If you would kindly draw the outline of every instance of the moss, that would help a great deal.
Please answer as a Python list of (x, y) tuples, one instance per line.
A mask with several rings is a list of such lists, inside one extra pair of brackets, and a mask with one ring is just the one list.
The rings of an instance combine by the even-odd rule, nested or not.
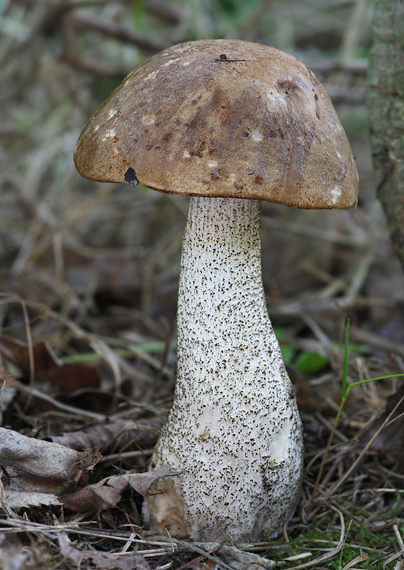
[[(349, 563), (360, 555), (366, 555), (369, 559), (359, 561), (354, 566), (363, 569), (369, 569), (381, 568), (386, 559), (397, 551), (397, 541), (390, 524), (386, 530), (378, 531), (374, 518), (375, 513), (371, 513), (344, 500), (336, 500), (335, 505), (343, 511), (345, 522), (345, 535), (343, 547), (332, 559), (319, 563), (318, 567), (334, 570), (341, 570)], [(333, 511), (324, 516), (309, 522), (307, 526), (303, 526), (291, 532), (289, 545), (284, 549), (277, 549), (269, 553), (269, 557), (278, 563), (279, 568), (287, 570), (301, 564), (314, 560), (322, 555), (328, 550), (334, 549), (339, 542), (341, 532), (339, 515)], [(383, 513), (378, 519), (379, 524), (382, 520), (393, 521), (402, 512), (401, 501), (402, 497), (398, 496), (389, 510)], [(308, 552), (313, 553), (310, 557), (285, 562), (285, 559)], [(400, 528), (400, 532), (404, 534), (404, 524)]]

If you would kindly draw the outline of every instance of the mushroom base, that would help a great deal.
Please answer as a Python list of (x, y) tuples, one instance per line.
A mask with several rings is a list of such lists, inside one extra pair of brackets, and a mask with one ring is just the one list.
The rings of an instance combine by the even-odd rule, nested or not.
[(178, 364), (174, 403), (155, 450), (151, 464), (153, 469), (165, 466), (182, 474), (167, 481), (157, 481), (150, 498), (146, 499), (144, 513), (151, 527), (161, 532), (165, 529), (173, 535), (188, 535), (195, 540), (227, 540), (247, 542), (264, 540), (279, 531), (292, 514), (297, 504), (302, 478), (303, 451), (301, 423), (292, 386), (284, 366), (280, 349), (268, 316), (262, 282), (261, 265), (260, 204), (253, 200), (210, 198), (191, 198), (183, 246), (178, 305)]

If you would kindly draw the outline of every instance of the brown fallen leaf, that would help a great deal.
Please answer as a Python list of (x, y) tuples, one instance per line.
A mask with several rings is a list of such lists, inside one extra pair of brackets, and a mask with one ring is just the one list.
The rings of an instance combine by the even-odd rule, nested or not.
[(32, 554), (32, 550), (25, 547), (16, 533), (11, 534), (4, 532), (0, 532), (0, 545), (1, 559), (0, 566), (2, 570), (22, 570), (33, 566)]
[(9, 489), (5, 491), (6, 506), (10, 509), (17, 512), (23, 509), (30, 509), (38, 507), (57, 507), (61, 508), (62, 504), (59, 498), (55, 495), (47, 493), (33, 492), (21, 492)]
[(16, 392), (16, 388), (20, 383), (0, 365), (0, 425), (4, 424), (3, 423), (3, 414), (7, 409), (9, 405), (13, 400)]
[[(329, 383), (317, 385), (312, 383), (303, 375), (298, 374), (294, 382), (294, 388), (299, 409), (308, 413), (320, 412), (323, 416), (336, 416), (339, 406), (341, 402), (341, 393), (339, 387)], [(352, 392), (345, 401), (347, 405), (352, 401)]]
[(144, 497), (155, 480), (165, 477), (178, 475), (175, 473), (171, 473), (167, 468), (163, 468), (150, 473), (130, 473), (116, 476), (108, 477), (96, 483), (77, 491), (61, 497), (64, 506), (75, 512), (85, 513), (97, 511), (102, 511), (115, 506), (120, 502), (123, 490), (129, 486)]
[(116, 453), (123, 449), (126, 451), (142, 449), (152, 446), (157, 439), (161, 428), (166, 421), (159, 417), (143, 419), (136, 422), (131, 421), (123, 422), (112, 422), (92, 425), (85, 429), (73, 432), (69, 432), (60, 436), (51, 436), (47, 438), (53, 442), (62, 444), (70, 448), (79, 450), (85, 448), (98, 448), (102, 453), (113, 445), (113, 451)]
[(361, 448), (365, 447), (372, 438), (381, 427), (397, 405), (397, 407), (392, 417), (388, 420), (388, 425), (384, 426), (369, 447), (373, 451), (396, 454), (402, 454), (404, 450), (404, 383), (402, 383), (396, 392), (387, 398), (385, 409), (382, 413), (361, 436), (358, 445)]
[(62, 555), (75, 563), (77, 567), (81, 567), (82, 563), (87, 562), (88, 567), (93, 567), (99, 569), (106, 569), (110, 570), (114, 569), (125, 570), (150, 570), (150, 567), (144, 557), (133, 552), (118, 553), (110, 552), (105, 552), (94, 550), (78, 550), (71, 542), (66, 535), (61, 533), (58, 537), (59, 544)]
[[(72, 393), (79, 389), (88, 388), (98, 388), (100, 384), (100, 379), (98, 371), (94, 368), (84, 364), (61, 364), (56, 358), (50, 346), (47, 342), (40, 342), (33, 346), (33, 359), (35, 374), (35, 379), (39, 382), (46, 382), (58, 389), (58, 391), (65, 393)], [(28, 347), (25, 343), (7, 338), (0, 338), (0, 351), (6, 359), (10, 361), (19, 368), (24, 378), (30, 378), (30, 355)]]
[(201, 548), (207, 552), (212, 552), (220, 558), (224, 560), (225, 563), (235, 570), (272, 570), (275, 566), (275, 562), (269, 559), (264, 558), (254, 553), (243, 551), (236, 547), (231, 545), (218, 543), (193, 543), (194, 546)]
[(18, 381), (1, 366), (0, 367), (0, 383), (3, 384), (7, 387), (14, 387), (18, 385)]
[(2, 471), (2, 480), (4, 487), (20, 491), (31, 491), (47, 493), (55, 493), (60, 487), (67, 488), (78, 481), (83, 471), (91, 469), (98, 461), (100, 457), (99, 453), (88, 450), (81, 452), (76, 451), (56, 443), (44, 441), (29, 437), (8, 429), (0, 428), (0, 467)]

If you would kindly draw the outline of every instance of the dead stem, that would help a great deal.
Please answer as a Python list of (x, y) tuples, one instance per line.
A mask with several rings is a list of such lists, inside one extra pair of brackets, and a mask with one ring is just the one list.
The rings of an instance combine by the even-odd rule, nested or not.
[(324, 554), (312, 561), (296, 566), (288, 569), (290, 570), (301, 570), (315, 566), (317, 566), (330, 559), (340, 552), (343, 546), (345, 537), (345, 523), (344, 518), (341, 512), (335, 507), (331, 505), (327, 505), (339, 515), (341, 528), (340, 533), (340, 538), (336, 546), (328, 551)]

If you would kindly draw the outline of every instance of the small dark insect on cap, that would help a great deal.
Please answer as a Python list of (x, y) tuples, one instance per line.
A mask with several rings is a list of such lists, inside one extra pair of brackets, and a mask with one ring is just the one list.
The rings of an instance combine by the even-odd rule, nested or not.
[(221, 53), (219, 57), (221, 60), (225, 60), (227, 59), (227, 55), (223, 53), (222, 54)]
[(139, 182), (139, 181), (136, 176), (135, 171), (132, 167), (129, 167), (124, 176), (125, 181), (127, 181), (131, 187), (136, 187)]

